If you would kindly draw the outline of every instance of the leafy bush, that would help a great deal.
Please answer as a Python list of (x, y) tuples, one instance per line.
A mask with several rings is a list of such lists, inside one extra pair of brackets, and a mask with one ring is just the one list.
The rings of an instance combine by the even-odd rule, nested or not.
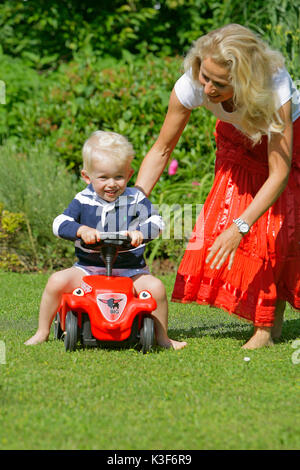
[[(29, 2), (5, 1), (0, 6), (0, 36), (3, 52), (0, 46), (1, 69), (0, 78), (6, 85), (6, 105), (0, 105), (0, 133), (2, 146), (0, 157), (0, 201), (4, 202), (6, 210), (24, 214), (24, 222), (14, 242), (16, 252), (27, 268), (59, 266), (71, 261), (73, 250), (72, 244), (54, 239), (51, 230), (52, 220), (69, 202), (81, 187), (78, 176), (81, 165), (81, 150), (83, 142), (96, 129), (113, 130), (127, 136), (135, 148), (133, 184), (143, 158), (157, 137), (166, 112), (171, 89), (182, 72), (182, 58), (174, 54), (186, 51), (193, 39), (213, 28), (235, 21), (252, 27), (286, 55), (288, 69), (296, 80), (300, 75), (300, 63), (298, 56), (300, 48), (299, 11), (292, 2), (276, 0), (262, 4), (257, 0), (246, 4), (235, 0), (219, 2), (198, 0), (167, 0), (161, 3), (149, 0), (125, 2), (121, 0), (113, 2), (69, 2), (65, 0), (49, 2), (33, 0)], [(152, 201), (160, 206), (166, 204), (173, 206), (176, 217), (180, 217), (178, 206), (202, 204), (212, 184), (215, 153), (213, 133), (215, 118), (203, 109), (192, 112), (190, 121), (172, 155), (179, 163), (178, 172), (171, 176), (165, 171), (151, 194)], [(151, 244), (147, 252), (151, 262), (156, 256), (167, 256), (177, 260), (183, 252), (187, 234), (181, 240), (173, 239), (177, 221), (174, 217), (170, 220), (170, 240), (160, 239)], [(191, 216), (193, 223), (197, 214), (193, 210)]]
[(202, 33), (207, 31), (213, 25), (213, 14), (216, 5), (214, 1), (192, 0), (185, 2), (181, 0), (168, 0), (161, 2), (150, 0), (133, 0), (129, 1), (119, 0), (103, 0), (97, 3), (90, 0), (83, 2), (76, 0), (55, 0), (50, 3), (44, 0), (31, 0), (27, 2), (6, 0), (0, 6), (0, 41), (6, 53), (16, 56), (21, 56), (30, 64), (37, 68), (43, 68), (57, 62), (58, 59), (70, 60), (75, 52), (86, 47), (91, 47), (96, 55), (107, 55), (121, 58), (123, 49), (134, 53), (145, 54), (151, 52), (164, 56), (183, 52), (185, 46), (189, 46), (190, 42)]
[(41, 145), (34, 147), (7, 145), (0, 149), (0, 199), (3, 205), (1, 220), (1, 240), (2, 252), (6, 257), (4, 261), (8, 259), (8, 255), (13, 255), (18, 258), (19, 262), (18, 266), (26, 270), (39, 269), (43, 267), (56, 267), (64, 264), (64, 259), (73, 256), (73, 247), (67, 243), (56, 239), (52, 234), (52, 224), (54, 217), (66, 207), (76, 192), (78, 184), (66, 170), (63, 164), (58, 164), (49, 151), (44, 149)]
[(6, 270), (24, 270), (24, 265), (20, 257), (14, 249), (14, 245), (16, 245), (16, 240), (18, 239), (18, 235), (22, 228), (25, 224), (24, 213), (14, 213), (4, 209), (4, 204), (0, 202), (0, 268)]
[(56, 65), (61, 60), (70, 60), (79, 50), (90, 48), (96, 56), (113, 56), (120, 59), (124, 50), (144, 56), (150, 52), (162, 57), (185, 53), (193, 40), (211, 30), (228, 23), (236, 22), (252, 28), (268, 38), (267, 24), (274, 28), (279, 25), (286, 31), (296, 31), (299, 27), (299, 3), (288, 0), (274, 0), (243, 2), (239, 0), (224, 0), (220, 3), (213, 0), (167, 0), (163, 1), (153, 0), (101, 0), (101, 2), (72, 0), (54, 0), (50, 2), (45, 0), (31, 0), (26, 2), (19, 0), (6, 0), (0, 3), (0, 41), (6, 54), (23, 58), (28, 64), (38, 69)]
[[(142, 159), (158, 135), (167, 109), (170, 93), (175, 81), (182, 72), (182, 59), (158, 58), (149, 55), (148, 61), (140, 60), (127, 53), (126, 61), (120, 62), (96, 59), (90, 56), (80, 57), (68, 64), (62, 64), (57, 71), (48, 76), (43, 74), (36, 83), (36, 72), (31, 69), (29, 84), (33, 84), (27, 95), (20, 90), (20, 99), (17, 94), (19, 77), (18, 60), (15, 68), (10, 68), (10, 58), (6, 64), (6, 55), (2, 56), (4, 79), (8, 81), (7, 92), (8, 96), (7, 105), (0, 108), (0, 116), (3, 134), (7, 136), (6, 142), (27, 142), (34, 146), (39, 143), (61, 161), (65, 161), (66, 165), (78, 175), (81, 164), (81, 149), (84, 141), (95, 129), (112, 130), (126, 135), (133, 144), (137, 154), (133, 164), (137, 173)], [(171, 185), (178, 183), (178, 190), (173, 196), (177, 201), (182, 200), (182, 189), (180, 192), (180, 182), (190, 183), (190, 189), (187, 194), (196, 190), (191, 184), (196, 179), (210, 173), (213, 168), (214, 150), (214, 139), (212, 134), (215, 118), (210, 114), (202, 110), (192, 114), (190, 121), (172, 155), (180, 162), (178, 173), (172, 179), (166, 174), (162, 177), (154, 194), (155, 203), (163, 203), (163, 191), (172, 192)], [(34, 89), (35, 83), (40, 84)], [(12, 99), (10, 93), (15, 94)]]
[[(137, 60), (127, 53), (126, 60), (121, 63), (110, 60), (102, 61), (90, 56), (80, 57), (68, 64), (62, 64), (55, 73), (39, 75), (33, 70), (28, 71), (29, 91), (19, 79), (23, 71), (17, 58), (14, 68), (11, 59), (2, 54), (3, 72), (8, 84), (7, 104), (0, 109), (2, 131), (7, 137), (0, 156), (1, 167), (0, 172), (0, 197), (11, 210), (23, 211), (27, 216), (33, 237), (26, 228), (22, 247), (34, 265), (45, 266), (59, 264), (54, 255), (62, 242), (53, 241), (51, 230), (52, 219), (67, 205), (78, 189), (78, 176), (81, 165), (81, 149), (84, 141), (96, 129), (112, 130), (126, 135), (133, 144), (136, 151), (136, 157), (133, 162), (136, 177), (142, 159), (158, 135), (166, 112), (170, 93), (175, 80), (181, 73), (181, 59), (176, 59), (149, 57), (149, 61)], [(171, 177), (165, 172), (152, 193), (152, 201), (157, 204), (187, 204), (204, 201), (212, 181), (214, 156), (214, 139), (212, 134), (215, 118), (204, 110), (194, 113), (172, 156), (180, 162), (177, 174)], [(148, 248), (158, 256), (167, 252), (168, 240), (158, 240)], [(66, 242), (70, 254), (73, 248)], [(185, 241), (178, 241), (181, 247)], [(64, 169), (66, 164), (68, 173)]]

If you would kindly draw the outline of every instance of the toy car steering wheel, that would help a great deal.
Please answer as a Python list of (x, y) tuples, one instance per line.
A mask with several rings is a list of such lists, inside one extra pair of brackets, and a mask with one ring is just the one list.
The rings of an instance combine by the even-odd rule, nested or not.
[(89, 249), (95, 251), (101, 251), (101, 248), (105, 245), (110, 245), (121, 248), (124, 248), (125, 250), (133, 248), (131, 244), (131, 238), (127, 235), (122, 232), (100, 232), (100, 237), (101, 237), (100, 241), (92, 244), (87, 244), (81, 239), (80, 243), (83, 248)]
[(93, 244), (87, 244), (81, 239), (80, 243), (83, 248), (88, 249), (95, 251), (99, 251), (103, 260), (104, 260), (106, 266), (107, 276), (111, 276), (113, 264), (117, 256), (120, 249), (128, 250), (132, 248), (131, 242), (131, 238), (127, 235), (121, 232), (100, 232), (101, 240)]

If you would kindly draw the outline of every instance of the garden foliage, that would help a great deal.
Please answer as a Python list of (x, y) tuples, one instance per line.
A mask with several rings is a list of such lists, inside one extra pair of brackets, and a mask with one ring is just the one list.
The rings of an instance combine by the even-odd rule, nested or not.
[[(133, 185), (141, 161), (158, 136), (167, 108), (170, 93), (175, 82), (182, 72), (182, 57), (194, 39), (209, 30), (230, 22), (237, 22), (250, 26), (285, 54), (288, 68), (294, 79), (300, 78), (299, 51), (300, 30), (298, 1), (253, 2), (188, 0), (144, 1), (84, 2), (63, 0), (51, 2), (32, 0), (27, 2), (17, 1), (3, 1), (0, 6), (1, 81), (6, 85), (5, 104), (0, 104), (0, 202), (4, 205), (3, 210), (18, 214), (22, 221), (5, 245), (6, 253), (18, 258), (11, 266), (29, 270), (69, 265), (73, 256), (72, 244), (53, 238), (51, 227), (53, 218), (66, 207), (76, 192), (84, 187), (79, 177), (81, 165), (81, 150), (83, 142), (95, 129), (112, 130), (126, 135), (133, 144), (135, 151)], [(172, 155), (179, 163), (177, 173), (171, 176), (165, 171), (150, 197), (158, 205), (169, 204), (178, 215), (178, 206), (203, 203), (212, 183), (215, 147), (213, 133), (215, 118), (202, 109), (193, 112), (189, 123)], [(159, 239), (151, 244), (151, 258), (165, 256), (177, 260), (183, 252), (185, 240), (173, 240), (174, 227), (178, 222), (175, 218), (171, 222), (171, 240)], [(196, 214), (194, 209), (191, 215), (194, 222)]]
[[(145, 55), (151, 52), (163, 57), (177, 54), (182, 55), (190, 46), (191, 42), (209, 30), (231, 22), (241, 23), (268, 37), (267, 26), (275, 27), (280, 24), (287, 35), (286, 40), (289, 53), (293, 47), (292, 37), (299, 26), (299, 0), (265, 0), (252, 0), (247, 2), (236, 0), (104, 0), (97, 2), (90, 0), (32, 0), (28, 1), (14, 0), (4, 0), (0, 6), (0, 41), (6, 54), (20, 57), (40, 69), (56, 63), (58, 59), (68, 60), (80, 49), (89, 47), (99, 56), (107, 55), (122, 58), (122, 51), (127, 50), (132, 53)], [(275, 31), (274, 39), (278, 36)]]
[[(32, 227), (33, 238), (22, 246), (22, 257), (28, 258), (30, 267), (35, 260), (38, 266), (56, 266), (62, 264), (57, 258), (57, 244), (51, 232), (52, 219), (66, 207), (77, 191), (84, 187), (79, 178), (81, 166), (81, 149), (84, 141), (95, 129), (112, 130), (126, 135), (133, 144), (137, 155), (132, 163), (135, 170), (134, 182), (142, 159), (158, 135), (167, 109), (169, 96), (174, 82), (181, 73), (181, 59), (149, 57), (147, 63), (128, 54), (125, 61), (100, 60), (91, 55), (80, 55), (68, 63), (62, 63), (55, 72), (39, 75), (37, 71), (28, 68), (28, 88), (20, 79), (19, 59), (15, 59), (16, 63), (9, 57), (2, 55), (3, 77), (7, 83), (7, 103), (1, 110), (0, 124), (3, 143), (0, 159), (0, 179), (3, 183), (0, 189), (0, 201), (12, 210), (23, 211)], [(171, 177), (165, 172), (152, 194), (152, 201), (157, 204), (190, 204), (194, 201), (203, 202), (212, 182), (214, 154), (213, 117), (205, 112), (194, 113), (173, 155), (180, 162), (177, 174)], [(181, 254), (184, 240), (170, 242), (158, 239), (154, 253), (158, 256), (164, 252), (173, 257)], [(70, 251), (59, 254), (64, 258)], [(24, 238), (28, 237), (28, 232), (24, 230)]]

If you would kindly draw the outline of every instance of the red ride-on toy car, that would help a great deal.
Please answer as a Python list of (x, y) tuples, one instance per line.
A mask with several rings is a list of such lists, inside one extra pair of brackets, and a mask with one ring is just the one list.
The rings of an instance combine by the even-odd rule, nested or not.
[(83, 277), (82, 284), (71, 293), (63, 294), (61, 304), (54, 323), (54, 338), (64, 340), (66, 351), (74, 351), (80, 339), (82, 346), (101, 346), (116, 345), (121, 346), (129, 344), (135, 345), (140, 343), (143, 354), (148, 352), (154, 344), (154, 322), (151, 312), (156, 309), (156, 301), (147, 290), (135, 295), (132, 278), (112, 276), (112, 267), (119, 249), (132, 247), (128, 238), (120, 233), (107, 233), (102, 235), (99, 243), (91, 245), (86, 245), (81, 241), (82, 245), (87, 248), (99, 251), (106, 264), (106, 275), (91, 275)]

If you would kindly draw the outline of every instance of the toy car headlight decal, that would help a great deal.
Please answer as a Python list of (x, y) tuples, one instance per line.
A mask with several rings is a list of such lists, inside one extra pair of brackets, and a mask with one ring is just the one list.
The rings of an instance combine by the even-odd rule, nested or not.
[(81, 286), (85, 293), (89, 293), (92, 292), (92, 287), (88, 284), (82, 280), (81, 285)]
[(151, 297), (151, 294), (147, 291), (141, 291), (139, 294), (139, 298), (142, 299), (147, 299)]
[(82, 288), (77, 288), (73, 291), (73, 295), (80, 296), (84, 296), (84, 292)]

